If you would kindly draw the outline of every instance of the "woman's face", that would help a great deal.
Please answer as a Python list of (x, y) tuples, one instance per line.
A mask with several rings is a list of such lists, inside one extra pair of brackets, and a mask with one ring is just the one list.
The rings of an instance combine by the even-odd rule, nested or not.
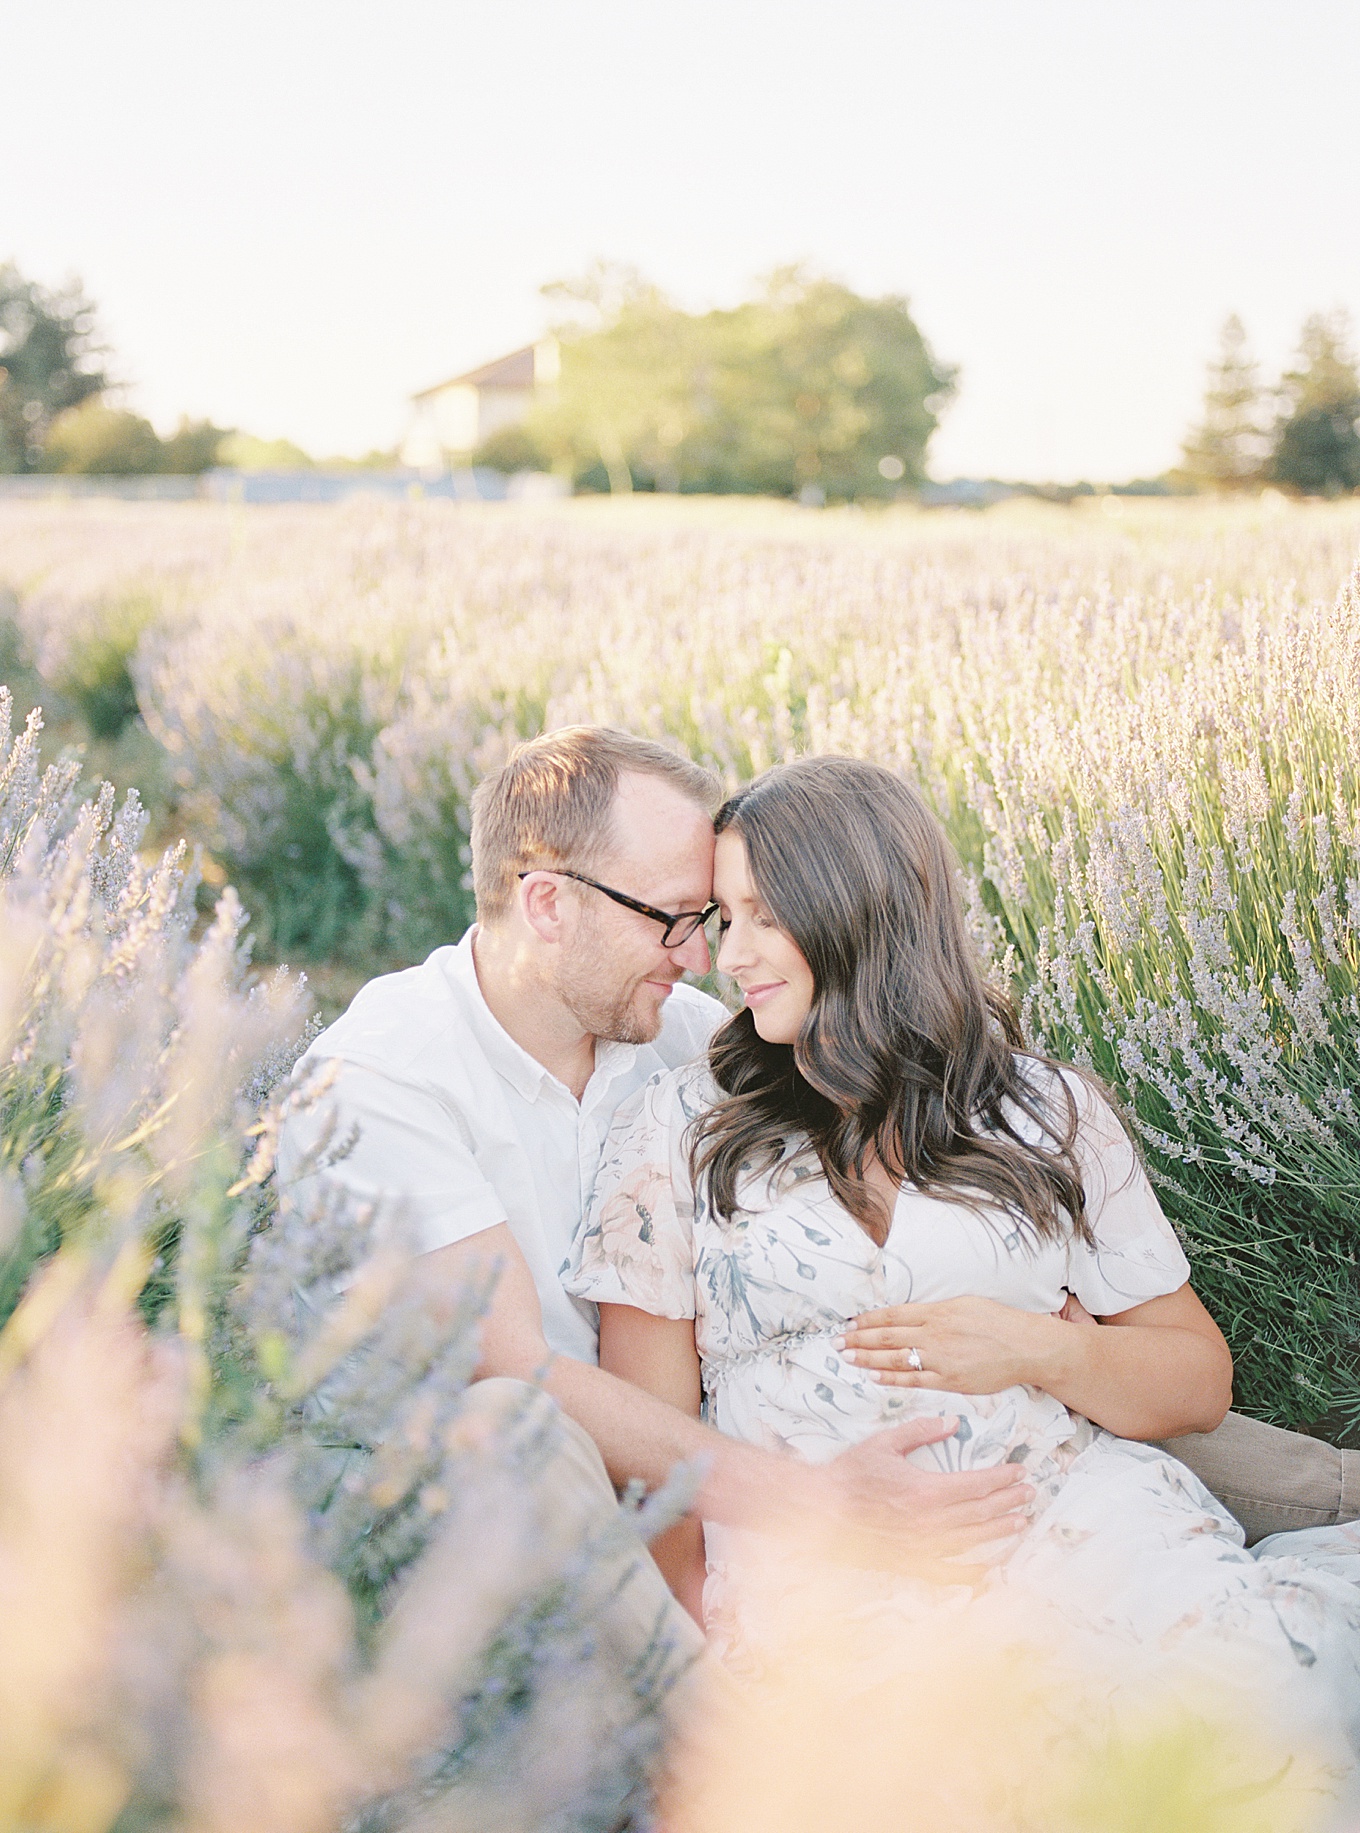
[(775, 1044), (794, 1044), (810, 1009), (814, 992), (813, 974), (791, 937), (779, 929), (751, 883), (745, 844), (738, 833), (729, 828), (717, 838), (714, 865), (714, 896), (719, 902), (723, 930), (716, 965), (738, 982), (760, 1038)]

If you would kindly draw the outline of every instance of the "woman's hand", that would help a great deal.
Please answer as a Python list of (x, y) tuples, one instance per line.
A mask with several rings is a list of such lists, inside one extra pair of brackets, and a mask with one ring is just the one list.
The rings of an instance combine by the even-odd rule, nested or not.
[(878, 1383), (968, 1394), (991, 1394), (1019, 1384), (1040, 1385), (1051, 1360), (1055, 1331), (1069, 1328), (1060, 1318), (1026, 1312), (986, 1298), (963, 1297), (944, 1301), (893, 1306), (860, 1315), (840, 1340), (846, 1360), (865, 1369)]
[(840, 1339), (845, 1357), (883, 1384), (971, 1394), (993, 1393), (1020, 1383), (1038, 1388), (1110, 1431), (1128, 1438), (1158, 1440), (1217, 1428), (1231, 1403), (1232, 1364), (1222, 1335), (1188, 1284), (1175, 1292), (1134, 1306), (1119, 1314), (1095, 1320), (1073, 1297), (1054, 1315), (1027, 1313), (988, 1299), (970, 1298), (889, 1307), (860, 1315)]

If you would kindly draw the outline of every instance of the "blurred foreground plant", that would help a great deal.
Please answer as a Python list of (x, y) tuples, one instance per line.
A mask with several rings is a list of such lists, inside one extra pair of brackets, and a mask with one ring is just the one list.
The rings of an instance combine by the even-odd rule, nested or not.
[[(872, 1583), (838, 1560), (834, 1539), (767, 1541), (758, 1570), (746, 1573), (744, 1710), (734, 1715), (717, 1696), (695, 1719), (662, 1809), (670, 1833), (827, 1833), (828, 1829), (920, 1827), (939, 1833), (1347, 1833), (1355, 1822), (1336, 1811), (1345, 1787), (1336, 1750), (1313, 1747), (1298, 1728), (1273, 1722), (1268, 1689), (1253, 1699), (1206, 1665), (1174, 1675), (1174, 1650), (1166, 1645), (1142, 1668), (1128, 1644), (1066, 1641), (1018, 1586), (970, 1597), (963, 1587), (941, 1593), (930, 1616), (865, 1606)], [(1132, 1671), (1139, 1676), (1116, 1710), (1110, 1702)]]
[[(421, 1288), (397, 1219), (340, 1207), (277, 1219), (267, 1190), (280, 1107), (259, 1108), (308, 1035), (300, 987), (283, 973), (249, 984), (239, 906), (229, 892), (200, 941), (192, 937), (192, 888), (176, 849), (149, 868), (137, 855), (142, 817), (134, 797), (115, 816), (110, 791), (76, 807), (77, 758), (39, 770), (36, 717), (11, 741), (8, 694), (0, 690), (0, 1212), (4, 1281), (0, 1384), (0, 1827), (87, 1833), (173, 1827), (295, 1833), (340, 1827), (606, 1830), (640, 1806), (669, 1672), (664, 1647), (646, 1671), (624, 1674), (598, 1633), (603, 1595), (641, 1545), (623, 1514), (604, 1531), (560, 1511), (550, 1517), (535, 1479), (551, 1446), (552, 1408), (539, 1395), (491, 1405), (492, 1388), (467, 1389), (483, 1293), (437, 1299)], [(322, 1100), (319, 1085), (285, 1099)]]

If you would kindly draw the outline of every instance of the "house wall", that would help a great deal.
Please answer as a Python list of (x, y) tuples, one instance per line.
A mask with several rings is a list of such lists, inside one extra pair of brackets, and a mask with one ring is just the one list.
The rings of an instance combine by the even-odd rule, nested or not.
[[(556, 339), (547, 337), (533, 347), (533, 384), (481, 385), (463, 380), (413, 398), (411, 422), (400, 452), (404, 464), (424, 469), (446, 465), (451, 458), (463, 459), (494, 433), (524, 421), (538, 394), (552, 394), (559, 374), (559, 354)], [(523, 373), (522, 353), (515, 353), (515, 364), (505, 364)]]
[(431, 398), (435, 431), (438, 443), (444, 452), (468, 453), (480, 442), (479, 390), (469, 385), (457, 385), (442, 390)]
[(478, 443), (504, 427), (518, 424), (525, 419), (532, 404), (534, 393), (533, 389), (501, 388), (485, 388), (478, 391), (477, 423), (478, 427)]

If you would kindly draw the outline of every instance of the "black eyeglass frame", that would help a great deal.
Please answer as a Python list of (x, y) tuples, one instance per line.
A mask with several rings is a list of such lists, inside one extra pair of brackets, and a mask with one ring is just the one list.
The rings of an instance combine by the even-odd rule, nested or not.
[[(562, 868), (536, 867), (516, 874), (521, 881), (529, 876), (531, 871), (555, 872), (595, 889), (618, 904), (663, 925), (662, 947), (667, 949), (683, 946), (718, 912), (719, 902), (712, 899), (702, 910), (676, 913), (665, 912), (573, 870)], [(682, 935), (673, 934), (678, 925), (689, 923)]]

